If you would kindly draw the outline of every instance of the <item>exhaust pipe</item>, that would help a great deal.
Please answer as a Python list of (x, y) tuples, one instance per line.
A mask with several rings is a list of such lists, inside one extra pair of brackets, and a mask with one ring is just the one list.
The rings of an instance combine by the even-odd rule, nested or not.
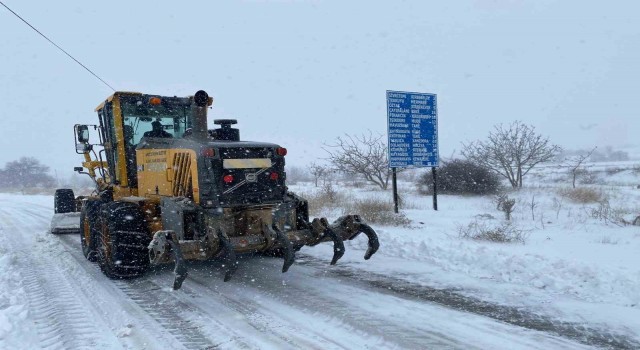
[(195, 94), (193, 98), (194, 104), (192, 107), (193, 123), (192, 130), (193, 130), (192, 134), (194, 139), (199, 140), (205, 140), (208, 138), (207, 115), (207, 108), (212, 102), (207, 93), (202, 90), (198, 90)]

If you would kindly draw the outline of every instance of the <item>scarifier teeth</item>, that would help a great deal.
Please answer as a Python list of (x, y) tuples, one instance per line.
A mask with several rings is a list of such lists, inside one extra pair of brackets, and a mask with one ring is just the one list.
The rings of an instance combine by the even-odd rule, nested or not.
[(376, 253), (380, 246), (378, 237), (374, 230), (367, 224), (361, 223), (360, 226), (360, 231), (364, 233), (368, 238), (368, 248), (365, 254), (364, 259), (369, 261), (372, 255)]
[(224, 282), (229, 281), (235, 272), (238, 266), (238, 261), (237, 261), (235, 252), (230, 242), (222, 230), (219, 229), (217, 232), (219, 238), (223, 249), (225, 251), (223, 260), (226, 270), (224, 278)]
[(182, 253), (181, 249), (178, 243), (174, 240), (172, 236), (168, 234), (167, 237), (167, 241), (171, 247), (171, 251), (173, 252), (175, 263), (174, 274), (175, 272), (175, 277), (173, 285), (173, 290), (177, 290), (181, 288), (182, 284), (188, 275), (188, 273)]
[(341, 236), (340, 236), (334, 231), (330, 227), (326, 227), (325, 231), (325, 235), (330, 237), (334, 244), (334, 254), (332, 260), (330, 264), (335, 265), (340, 258), (344, 255), (345, 249), (343, 240)]
[(177, 290), (181, 288), (183, 282), (186, 278), (188, 275), (188, 273), (186, 271), (184, 275), (180, 275), (176, 274), (173, 285), (173, 290)]
[(278, 229), (276, 225), (271, 226), (266, 228), (270, 230), (275, 233), (276, 239), (280, 244), (283, 251), (284, 263), (282, 269), (283, 273), (287, 272), (290, 267), (295, 261), (295, 253), (292, 244), (288, 238), (283, 232)]

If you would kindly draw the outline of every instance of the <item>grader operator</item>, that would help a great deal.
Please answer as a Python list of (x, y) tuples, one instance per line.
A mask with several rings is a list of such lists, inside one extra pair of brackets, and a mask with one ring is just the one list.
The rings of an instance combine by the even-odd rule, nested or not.
[[(141, 276), (151, 264), (175, 263), (174, 289), (180, 288), (187, 275), (185, 261), (219, 259), (225, 262), (225, 281), (229, 280), (237, 267), (236, 253), (269, 253), (284, 258), (283, 273), (294, 263), (295, 252), (305, 245), (313, 246), (326, 241), (333, 241), (334, 253), (331, 264), (335, 264), (344, 254), (344, 240), (353, 239), (363, 232), (368, 238), (367, 260), (377, 251), (379, 244), (376, 232), (357, 215), (342, 216), (330, 225), (325, 217), (309, 220), (307, 201), (288, 191), (286, 185), (285, 162), (286, 148), (270, 143), (240, 141), (239, 129), (231, 127), (237, 122), (231, 119), (215, 120), (219, 128), (209, 130), (207, 126), (207, 110), (214, 100), (203, 91), (198, 91), (194, 96), (181, 98), (125, 92), (116, 92), (96, 108), (99, 125), (75, 125), (76, 152), (84, 156), (84, 162), (75, 171), (87, 174), (95, 181), (96, 189), (91, 196), (75, 198), (73, 192), (67, 189), (56, 190), (55, 203), (56, 214), (80, 210), (80, 235), (83, 254), (90, 261), (97, 261), (104, 274), (111, 278), (127, 278)], [(96, 131), (100, 142), (93, 144), (89, 142), (90, 129)]]

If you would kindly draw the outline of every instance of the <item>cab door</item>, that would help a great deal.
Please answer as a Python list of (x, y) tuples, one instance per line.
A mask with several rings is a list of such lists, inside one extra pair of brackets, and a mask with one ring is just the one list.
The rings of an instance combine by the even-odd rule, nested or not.
[[(111, 101), (105, 102), (104, 107), (98, 110), (98, 114), (103, 128), (104, 149), (107, 162), (113, 185), (124, 187), (129, 187), (131, 181), (129, 181), (127, 170), (126, 151), (124, 145), (122, 114), (121, 115), (119, 96), (115, 95)], [(135, 163), (129, 166), (135, 168)], [(135, 169), (132, 169), (134, 175), (135, 177)]]
[(117, 144), (115, 134), (115, 130), (112, 109), (112, 102), (108, 101), (104, 103), (102, 108), (97, 111), (101, 126), (102, 138), (104, 141), (104, 151), (106, 160), (108, 165), (109, 177), (113, 185), (119, 184), (119, 175), (117, 171)]

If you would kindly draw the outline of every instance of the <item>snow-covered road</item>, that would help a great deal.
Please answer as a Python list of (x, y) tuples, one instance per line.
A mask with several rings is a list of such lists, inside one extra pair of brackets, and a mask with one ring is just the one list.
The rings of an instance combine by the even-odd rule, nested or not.
[(280, 273), (281, 260), (273, 258), (255, 257), (242, 259), (238, 272), (230, 282), (222, 283), (220, 263), (212, 262), (191, 264), (189, 277), (180, 291), (172, 291), (169, 287), (173, 279), (171, 268), (153, 268), (144, 278), (128, 281), (113, 281), (103, 276), (98, 266), (83, 259), (77, 234), (53, 236), (47, 232), (52, 213), (50, 206), (29, 197), (12, 196), (0, 198), (0, 269), (0, 349), (168, 349), (236, 348), (259, 349), (489, 349), (582, 349), (590, 347), (574, 341), (576, 337), (562, 337), (520, 326), (478, 313), (461, 311), (420, 297), (416, 292), (402, 293), (403, 289), (412, 290), (410, 284), (395, 289), (392, 280), (375, 283), (346, 268), (336, 269), (312, 257), (303, 255), (287, 274)]

